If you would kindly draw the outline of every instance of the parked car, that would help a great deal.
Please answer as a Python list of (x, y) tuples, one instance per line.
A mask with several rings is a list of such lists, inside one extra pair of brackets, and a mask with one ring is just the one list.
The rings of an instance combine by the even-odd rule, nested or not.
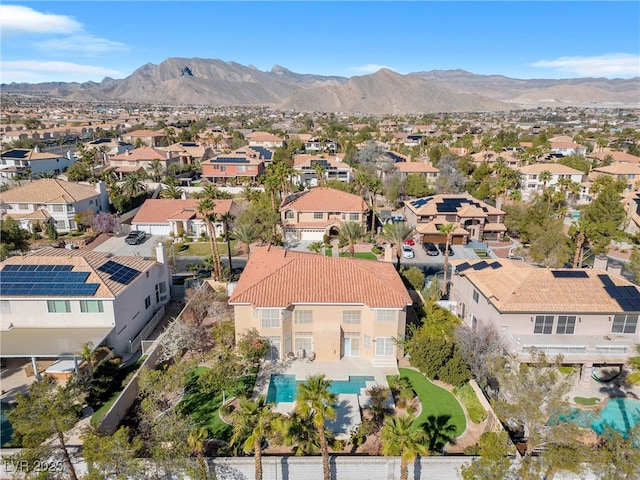
[(415, 244), (414, 240), (412, 239), (408, 239), (403, 242), (405, 245), (414, 246)]
[(438, 256), (440, 252), (435, 244), (430, 242), (427, 242), (423, 244), (423, 247), (426, 252), (428, 256)]
[(146, 235), (147, 234), (143, 231), (139, 231), (135, 230), (129, 233), (125, 239), (125, 243), (129, 245), (136, 245), (143, 241), (145, 239)]
[(407, 258), (409, 259), (414, 258), (415, 254), (415, 253), (413, 249), (410, 245), (403, 244), (402, 247), (402, 254), (403, 258)]
[[(446, 247), (446, 243), (437, 244), (439, 249), (442, 253), (444, 255), (447, 248)], [(453, 256), (454, 254), (454, 252), (451, 246), (449, 244), (448, 251), (449, 256)]]

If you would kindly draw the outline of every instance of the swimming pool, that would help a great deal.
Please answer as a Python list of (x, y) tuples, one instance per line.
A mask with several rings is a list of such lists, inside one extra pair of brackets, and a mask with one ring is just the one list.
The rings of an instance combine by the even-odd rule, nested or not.
[[(305, 381), (297, 381), (294, 375), (273, 374), (271, 375), (267, 394), (267, 401), (273, 403), (290, 402), (294, 402), (297, 394), (297, 386)], [(359, 394), (362, 388), (366, 388), (366, 381), (374, 381), (374, 376), (349, 376), (349, 381), (339, 380), (332, 380), (329, 390), (335, 394)]]
[(577, 409), (573, 409), (568, 417), (562, 416), (559, 420), (569, 421), (581, 427), (590, 428), (598, 434), (603, 434), (606, 425), (616, 430), (626, 436), (628, 430), (640, 422), (640, 401), (631, 398), (621, 397), (615, 397), (609, 399), (603, 409), (599, 411), (593, 411)]
[(3, 446), (11, 441), (13, 432), (13, 429), (11, 424), (6, 416), (6, 412), (13, 409), (15, 405), (3, 402), (2, 402), (0, 406), (0, 446)]

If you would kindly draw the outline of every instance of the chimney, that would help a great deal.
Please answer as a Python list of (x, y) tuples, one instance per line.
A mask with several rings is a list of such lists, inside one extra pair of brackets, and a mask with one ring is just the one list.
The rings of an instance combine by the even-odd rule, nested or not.
[(35, 146), (34, 149), (34, 153), (40, 153), (40, 150), (38, 146)]
[(167, 160), (169, 160), (170, 161), (172, 157), (171, 152), (172, 151), (167, 151), (166, 156)]
[(612, 262), (608, 265), (607, 269), (607, 273), (617, 276), (621, 276), (622, 266), (620, 263), (616, 262)]
[(187, 195), (185, 191), (183, 190), (181, 193), (181, 199), (185, 200), (187, 199)]
[(164, 264), (166, 264), (166, 250), (164, 244), (161, 242), (159, 242), (156, 247), (156, 258), (157, 262)]
[(607, 256), (603, 254), (599, 254), (595, 256), (594, 261), (593, 267), (594, 269), (603, 270), (607, 270), (608, 260)]

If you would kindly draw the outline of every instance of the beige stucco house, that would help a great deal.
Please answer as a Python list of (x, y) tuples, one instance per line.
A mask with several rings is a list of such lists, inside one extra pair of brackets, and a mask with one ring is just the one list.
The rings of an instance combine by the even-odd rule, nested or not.
[(283, 201), (280, 208), (281, 220), (284, 240), (288, 242), (305, 241), (322, 241), (325, 234), (332, 235), (338, 234), (340, 228), (343, 223), (350, 221), (360, 222), (366, 229), (368, 208), (362, 197), (327, 187), (317, 187), (288, 196)]
[(275, 360), (290, 357), (314, 357), (320, 361), (337, 360), (343, 357), (369, 358), (374, 366), (395, 366), (402, 353), (395, 340), (405, 334), (407, 307), (413, 303), (400, 278), (391, 263), (345, 258), (326, 257), (322, 255), (284, 250), (276, 247), (262, 247), (253, 251), (246, 267), (229, 300), (234, 309), (236, 335), (238, 338), (253, 327), (271, 342), (269, 358)]
[(589, 380), (594, 365), (621, 365), (636, 353), (635, 347), (640, 341), (638, 322), (640, 311), (640, 290), (622, 277), (599, 269), (572, 270), (539, 268), (520, 261), (500, 259), (481, 261), (457, 260), (452, 262), (453, 268), (451, 298), (457, 303), (457, 314), (470, 328), (482, 328), (482, 324), (492, 324), (501, 332), (509, 352), (523, 362), (531, 360), (532, 349), (543, 352), (551, 359), (561, 354), (564, 363), (582, 365), (582, 379)]

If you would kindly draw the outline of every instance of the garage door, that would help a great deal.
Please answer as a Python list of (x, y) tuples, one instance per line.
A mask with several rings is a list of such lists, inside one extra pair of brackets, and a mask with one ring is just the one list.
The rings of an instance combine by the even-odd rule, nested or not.
[[(423, 237), (423, 244), (428, 242), (438, 244), (446, 242), (446, 237), (442, 235), (426, 234)], [(464, 245), (464, 236), (453, 236), (451, 243), (453, 245)]]
[(141, 230), (151, 235), (161, 235), (168, 236), (170, 232), (170, 227), (167, 225), (150, 225), (138, 224), (132, 226), (132, 230), (133, 229)]
[(301, 240), (304, 241), (323, 241), (323, 239), (325, 231), (323, 230), (310, 230), (308, 231), (303, 231), (301, 235)]

